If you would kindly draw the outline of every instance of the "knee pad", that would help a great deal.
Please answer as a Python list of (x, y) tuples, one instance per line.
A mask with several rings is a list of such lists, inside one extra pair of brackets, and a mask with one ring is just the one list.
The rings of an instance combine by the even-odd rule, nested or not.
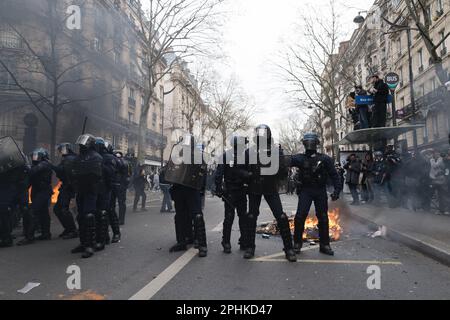
[(280, 216), (279, 220), (283, 222), (285, 222), (289, 220), (288, 216), (284, 213)]
[(95, 218), (96, 218), (94, 214), (90, 213), (92, 214), (87, 214), (84, 219), (86, 223), (87, 226), (90, 227), (95, 226)]

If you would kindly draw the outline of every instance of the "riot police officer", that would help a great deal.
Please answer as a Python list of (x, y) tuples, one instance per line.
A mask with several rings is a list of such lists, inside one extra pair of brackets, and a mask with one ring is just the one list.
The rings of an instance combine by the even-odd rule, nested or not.
[(341, 184), (339, 176), (335, 168), (333, 160), (326, 155), (317, 152), (317, 148), (320, 142), (317, 134), (313, 133), (308, 133), (303, 137), (303, 142), (306, 152), (292, 157), (291, 166), (299, 168), (298, 187), (298, 192), (299, 200), (297, 212), (295, 219), (294, 246), (297, 255), (302, 251), (304, 227), (312, 204), (314, 201), (318, 223), (320, 242), (320, 252), (329, 255), (335, 255), (330, 245), (328, 210), (328, 199), (326, 187), (329, 177), (335, 190), (330, 197), (334, 201), (338, 201), (341, 190)]
[(207, 249), (206, 230), (202, 207), (201, 191), (204, 187), (206, 171), (206, 166), (202, 161), (203, 157), (202, 150), (196, 148), (194, 137), (189, 134), (178, 146), (182, 147), (178, 156), (183, 158), (181, 165), (174, 166), (173, 158), (173, 154), (166, 168), (165, 177), (166, 181), (173, 184), (171, 191), (171, 195), (175, 205), (175, 227), (177, 244), (170, 249), (171, 252), (187, 251), (187, 239), (192, 237), (192, 219), (194, 219), (194, 240), (197, 244), (200, 258), (207, 257)]
[(49, 155), (48, 151), (42, 148), (37, 148), (32, 154), (32, 165), (29, 174), (29, 179), (31, 187), (31, 210), (28, 210), (24, 220), (30, 220), (25, 223), (29, 225), (28, 237), (19, 242), (18, 245), (25, 245), (33, 243), (35, 230), (32, 220), (36, 218), (36, 220), (40, 228), (41, 234), (36, 240), (51, 240), (49, 207), (52, 194), (52, 175), (53, 173), (52, 166), (49, 160)]
[[(256, 128), (255, 143), (256, 145), (246, 150), (247, 169), (250, 175), (248, 192), (249, 194), (249, 211), (246, 220), (246, 228), (244, 245), (246, 246), (245, 259), (252, 259), (255, 254), (255, 241), (256, 235), (257, 219), (260, 213), (259, 209), (263, 197), (265, 198), (277, 222), (283, 242), (286, 259), (291, 262), (296, 262), (297, 258), (293, 249), (292, 237), (290, 229), (288, 216), (284, 213), (279, 193), (279, 188), (281, 180), (287, 178), (288, 168), (284, 166), (281, 147), (274, 146), (271, 130), (267, 125), (261, 125)], [(269, 158), (269, 163), (263, 160)], [(252, 157), (257, 160), (252, 162)], [(275, 172), (269, 172), (275, 169)]]
[(12, 223), (13, 209), (19, 204), (20, 206), (20, 196), (24, 191), (26, 178), (28, 174), (27, 159), (20, 150), (12, 137), (5, 137), (0, 139), (0, 248), (11, 247), (13, 244), (12, 230), (13, 228)]
[(78, 231), (72, 214), (70, 210), (70, 201), (75, 198), (75, 190), (73, 184), (69, 176), (69, 169), (73, 163), (77, 160), (77, 156), (71, 143), (62, 143), (57, 146), (57, 149), (62, 157), (61, 163), (57, 166), (53, 166), (53, 170), (55, 171), (56, 175), (61, 182), (58, 198), (53, 210), (54, 210), (55, 215), (59, 220), (64, 229), (63, 233), (59, 237), (66, 240), (73, 239), (78, 237)]
[(239, 242), (242, 250), (246, 250), (243, 241), (244, 237), (243, 235), (245, 228), (244, 222), (247, 211), (247, 205), (246, 186), (249, 174), (245, 166), (245, 156), (244, 152), (248, 141), (247, 137), (233, 136), (231, 140), (231, 144), (232, 148), (223, 154), (221, 163), (218, 166), (215, 175), (216, 195), (224, 200), (225, 214), (223, 225), (223, 235), (222, 244), (225, 254), (231, 254), (231, 233), (236, 211), (239, 218), (239, 224), (241, 235)]
[(119, 184), (114, 184), (111, 199), (111, 209), (116, 215), (116, 203), (118, 203), (119, 211), (119, 225), (125, 225), (126, 207), (126, 196), (128, 187), (130, 183), (131, 172), (131, 168), (128, 160), (124, 158), (122, 151), (115, 151), (114, 154), (117, 160), (118, 172), (119, 180)]
[(77, 219), (79, 227), (80, 245), (71, 251), (74, 253), (82, 253), (82, 258), (89, 258), (93, 256), (96, 245), (96, 218), (95, 214), (97, 209), (97, 202), (103, 171), (102, 165), (103, 163), (103, 158), (96, 150), (95, 146), (96, 138), (89, 134), (83, 134), (77, 139), (76, 144), (80, 149), (78, 162), (75, 168), (75, 177), (77, 192), (76, 199), (78, 211)]
[(97, 241), (96, 250), (99, 251), (104, 250), (106, 244), (110, 243), (108, 228), (108, 221), (109, 221), (113, 230), (113, 236), (112, 243), (119, 243), (121, 237), (119, 223), (117, 215), (111, 209), (111, 196), (114, 185), (119, 185), (117, 170), (117, 161), (113, 153), (111, 144), (103, 139), (98, 137), (95, 142), (97, 151), (103, 157), (102, 168), (103, 172), (97, 201), (96, 222), (96, 229)]

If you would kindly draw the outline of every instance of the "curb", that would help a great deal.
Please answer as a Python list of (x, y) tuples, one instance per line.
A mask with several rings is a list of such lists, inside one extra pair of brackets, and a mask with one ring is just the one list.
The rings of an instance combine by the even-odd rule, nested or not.
[[(387, 230), (386, 238), (387, 238), (403, 244), (410, 248), (423, 254), (449, 267), (450, 267), (450, 252), (448, 252), (431, 244), (407, 234), (392, 228), (385, 226)], [(350, 208), (347, 205), (347, 211), (349, 215), (354, 219), (364, 224), (369, 226), (370, 229), (378, 230), (379, 225), (371, 220), (352, 212)]]

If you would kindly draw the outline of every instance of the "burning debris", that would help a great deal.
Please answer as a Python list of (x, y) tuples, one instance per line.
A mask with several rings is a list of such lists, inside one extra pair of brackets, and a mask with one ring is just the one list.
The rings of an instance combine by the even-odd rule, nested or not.
[[(59, 190), (62, 184), (61, 180), (60, 182), (59, 180), (55, 187), (53, 187), (53, 191), (51, 199), (51, 204), (56, 204), (58, 199), (59, 194)], [(29, 190), (29, 204), (31, 204), (32, 203), (31, 196), (32, 191), (32, 187), (30, 187)]]
[[(343, 233), (343, 229), (340, 225), (340, 216), (339, 209), (337, 208), (332, 210), (328, 213), (329, 217), (329, 225), (330, 239), (333, 241), (338, 241)], [(312, 218), (308, 217), (305, 224), (305, 231), (303, 236), (304, 240), (311, 241), (318, 241), (319, 239), (318, 221), (316, 217)], [(265, 224), (258, 226), (257, 231), (258, 234), (269, 235), (280, 235), (277, 225), (277, 221), (270, 222), (272, 223)], [(290, 228), (293, 234), (295, 226), (295, 214), (289, 218)]]

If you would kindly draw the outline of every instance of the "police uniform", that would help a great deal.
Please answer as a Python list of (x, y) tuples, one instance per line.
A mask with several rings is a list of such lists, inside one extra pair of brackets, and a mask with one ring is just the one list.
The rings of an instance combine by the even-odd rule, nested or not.
[[(183, 141), (184, 144), (179, 144), (174, 147), (182, 147), (182, 151), (180, 151), (180, 155), (186, 155), (183, 151), (190, 150), (191, 159), (183, 159), (181, 164), (175, 166), (172, 156), (165, 170), (164, 176), (167, 182), (172, 183), (171, 191), (171, 195), (175, 205), (175, 227), (177, 244), (171, 248), (171, 252), (183, 251), (187, 249), (187, 239), (193, 238), (199, 251), (199, 257), (207, 257), (207, 247), (206, 230), (202, 207), (202, 198), (201, 193), (205, 186), (206, 166), (203, 160), (203, 152), (195, 147), (194, 138), (188, 135)], [(200, 158), (201, 164), (195, 162), (195, 158)], [(194, 228), (191, 227), (194, 223)]]
[(119, 214), (118, 216), (120, 225), (125, 225), (126, 207), (126, 195), (127, 191), (130, 181), (130, 166), (128, 160), (124, 159), (122, 153), (116, 153), (118, 179), (118, 185), (116, 182), (113, 186), (112, 194), (111, 199), (111, 211), (116, 212), (116, 203), (118, 203), (119, 210)]
[(238, 148), (238, 139), (234, 139), (233, 144), (234, 148), (224, 153), (222, 159), (222, 163), (218, 165), (215, 175), (216, 194), (223, 198), (225, 210), (223, 226), (223, 235), (222, 244), (225, 253), (231, 253), (231, 234), (236, 211), (239, 218), (239, 225), (241, 236), (239, 242), (243, 250), (246, 248), (243, 242), (245, 229), (245, 221), (247, 210), (247, 204), (246, 185), (249, 175), (245, 165), (245, 159), (242, 153), (242, 163), (239, 163)]
[[(296, 257), (293, 248), (292, 237), (287, 216), (284, 212), (279, 193), (279, 184), (282, 178), (287, 178), (288, 168), (283, 166), (282, 153), (281, 148), (273, 147), (273, 143), (270, 128), (265, 125), (261, 125), (256, 128), (256, 146), (246, 150), (247, 169), (250, 175), (248, 192), (249, 202), (249, 210), (245, 221), (246, 228), (244, 245), (246, 246), (246, 251), (244, 258), (249, 259), (253, 258), (255, 253), (255, 244), (257, 221), (260, 211), (260, 207), (263, 196), (277, 221), (278, 226), (283, 241), (286, 258), (291, 262), (296, 262)], [(262, 171), (265, 167), (269, 167), (272, 163), (265, 165), (259, 160), (264, 156), (273, 157), (279, 155), (278, 163), (279, 165), (276, 175), (265, 175)], [(251, 153), (256, 153), (257, 157), (257, 164), (250, 163)], [(262, 141), (266, 141), (266, 149), (261, 145)]]
[[(305, 222), (309, 214), (312, 203), (314, 202), (318, 222), (321, 252), (329, 254), (333, 253), (330, 247), (328, 210), (328, 197), (326, 187), (328, 178), (330, 178), (335, 191), (332, 195), (333, 202), (337, 200), (341, 191), (341, 184), (339, 176), (335, 168), (333, 160), (329, 156), (317, 153), (315, 148), (319, 141), (317, 135), (313, 134), (307, 134), (303, 140), (306, 148), (306, 153), (293, 156), (291, 166), (299, 168), (298, 177), (299, 184), (297, 188), (299, 199), (297, 212), (295, 220), (295, 225), (294, 240), (296, 253), (299, 253), (302, 247)], [(309, 141), (314, 141), (315, 147), (311, 147), (306, 143)]]
[(55, 215), (59, 220), (65, 231), (59, 236), (64, 239), (72, 239), (78, 237), (78, 233), (74, 218), (70, 210), (70, 201), (75, 198), (75, 190), (69, 175), (70, 166), (77, 161), (77, 157), (70, 145), (66, 143), (58, 145), (58, 149), (62, 154), (62, 162), (57, 166), (53, 167), (57, 177), (62, 182), (59, 191), (58, 198), (53, 210), (54, 210)]
[[(38, 158), (33, 159), (33, 163), (29, 172), (31, 191), (31, 212), (34, 217), (36, 217), (42, 234), (36, 239), (41, 240), (51, 240), (50, 225), (50, 218), (49, 209), (52, 192), (52, 166), (48, 160), (48, 154), (44, 149), (39, 149), (33, 153), (33, 157), (38, 153)], [(31, 239), (34, 235), (34, 229), (30, 233)]]
[(77, 143), (80, 147), (79, 160), (75, 170), (75, 175), (77, 191), (76, 202), (77, 202), (78, 214), (77, 218), (80, 231), (80, 245), (71, 252), (74, 253), (83, 253), (82, 258), (89, 258), (93, 255), (96, 244), (96, 218), (95, 214), (97, 209), (97, 202), (100, 189), (100, 183), (102, 178), (103, 172), (102, 168), (103, 160), (102, 156), (95, 150), (95, 138), (91, 135), (83, 135), (78, 138)]

